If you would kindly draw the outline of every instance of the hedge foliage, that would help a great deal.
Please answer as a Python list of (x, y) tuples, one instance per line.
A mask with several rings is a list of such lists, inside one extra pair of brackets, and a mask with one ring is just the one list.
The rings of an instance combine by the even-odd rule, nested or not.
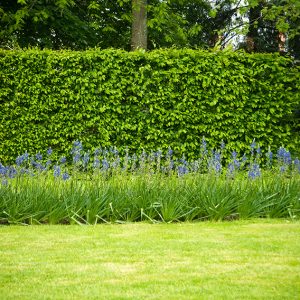
[(0, 51), (0, 111), (1, 115), (0, 134), (0, 161), (8, 162), (26, 150), (30, 153), (45, 152), (48, 147), (60, 152), (69, 151), (72, 141), (79, 140), (88, 148), (114, 145), (120, 148), (127, 146), (131, 151), (144, 150), (166, 149), (170, 146), (179, 155), (184, 153), (191, 157), (197, 156), (203, 135), (212, 147), (219, 147), (222, 139), (227, 145), (228, 152), (234, 149), (242, 152), (248, 149), (253, 138), (263, 147), (271, 146), (275, 149), (282, 145), (295, 152), (300, 147), (299, 130), (299, 118), (295, 112), (299, 108), (300, 98), (300, 69), (289, 59), (278, 55), (262, 54), (249, 55), (243, 52), (222, 51), (214, 52), (195, 50), (162, 50), (144, 53), (140, 52), (129, 53), (121, 50), (103, 50), (95, 49), (82, 52), (38, 50), (23, 51)]

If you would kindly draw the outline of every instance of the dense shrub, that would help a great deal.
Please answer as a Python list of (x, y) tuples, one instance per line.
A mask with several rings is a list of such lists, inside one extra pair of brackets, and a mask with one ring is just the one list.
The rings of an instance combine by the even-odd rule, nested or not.
[(185, 152), (192, 158), (197, 156), (203, 135), (212, 147), (217, 147), (223, 139), (229, 153), (234, 149), (243, 152), (248, 149), (253, 137), (265, 150), (270, 145), (275, 148), (284, 145), (294, 153), (300, 147), (299, 130), (299, 116), (295, 112), (300, 102), (300, 76), (299, 67), (294, 66), (291, 60), (277, 55), (263, 54), (250, 55), (243, 52), (215, 52), (184, 50), (162, 50), (144, 53), (140, 52), (130, 53), (119, 50), (96, 50), (82, 52), (66, 51), (61, 52), (32, 50), (22, 51), (0, 51), (0, 162), (11, 162), (13, 158), (27, 150), (32, 153), (42, 151), (50, 147), (59, 153), (68, 151), (72, 141), (80, 140), (89, 148), (113, 145), (119, 148), (126, 147), (133, 151), (143, 149), (160, 149), (165, 150), (170, 146), (178, 156)]

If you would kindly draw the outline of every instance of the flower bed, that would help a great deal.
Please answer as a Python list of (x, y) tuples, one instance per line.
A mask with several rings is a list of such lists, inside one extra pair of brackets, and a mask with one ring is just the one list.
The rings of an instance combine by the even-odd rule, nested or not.
[(0, 192), (0, 222), (5, 224), (12, 223), (32, 224), (53, 223), (75, 223), (94, 224), (100, 222), (116, 222), (139, 221), (164, 222), (204, 220), (229, 220), (253, 217), (285, 217), (298, 218), (300, 213), (300, 163), (298, 158), (293, 158), (289, 152), (281, 146), (274, 155), (270, 150), (263, 152), (255, 141), (250, 145), (250, 155), (238, 156), (237, 152), (233, 151), (230, 159), (224, 159), (222, 154), (226, 146), (222, 143), (219, 149), (210, 149), (203, 137), (198, 159), (189, 162), (184, 157), (175, 157), (171, 148), (165, 153), (158, 151), (148, 153), (132, 154), (127, 151), (120, 154), (116, 148), (97, 148), (93, 152), (84, 150), (80, 141), (74, 142), (71, 153), (53, 162), (55, 155), (50, 148), (44, 154), (38, 153), (33, 156), (26, 153), (16, 158), (15, 165), (7, 166), (0, 164), (1, 187)]

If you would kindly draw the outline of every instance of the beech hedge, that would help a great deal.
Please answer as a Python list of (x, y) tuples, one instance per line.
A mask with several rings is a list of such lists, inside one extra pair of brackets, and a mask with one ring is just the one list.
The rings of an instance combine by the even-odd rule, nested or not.
[(194, 158), (198, 155), (203, 135), (211, 147), (219, 147), (222, 140), (225, 142), (228, 153), (234, 149), (240, 152), (248, 151), (251, 141), (255, 138), (262, 148), (270, 146), (273, 150), (283, 145), (293, 152), (299, 152), (300, 140), (299, 136), (300, 68), (294, 64), (292, 60), (275, 54), (247, 54), (243, 52), (222, 51), (214, 52), (198, 50), (175, 50), (171, 49), (148, 52), (127, 52), (120, 50), (104, 50), (94, 49), (81, 52), (71, 51), (30, 50), (0, 51), (0, 161), (7, 163), (26, 151), (30, 153), (45, 152), (48, 146), (59, 153), (68, 152), (74, 140), (80, 140), (86, 148), (115, 146), (123, 150), (126, 146), (131, 151), (152, 150), (172, 148), (177, 155), (184, 153), (189, 157)]

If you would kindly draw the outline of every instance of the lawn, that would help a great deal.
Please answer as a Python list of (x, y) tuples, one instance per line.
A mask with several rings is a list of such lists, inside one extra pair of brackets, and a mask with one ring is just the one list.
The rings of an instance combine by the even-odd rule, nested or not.
[(300, 221), (259, 219), (249, 221), (181, 223), (163, 224), (132, 223), (117, 225), (104, 224), (93, 226), (63, 225), (22, 226), (0, 226), (0, 299), (7, 299), (299, 299), (300, 291)]

